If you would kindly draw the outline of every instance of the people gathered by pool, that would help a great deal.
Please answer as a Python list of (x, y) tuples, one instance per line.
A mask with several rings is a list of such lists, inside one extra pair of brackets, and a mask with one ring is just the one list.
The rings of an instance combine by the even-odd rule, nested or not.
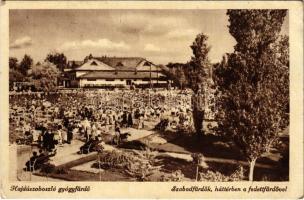
[[(79, 152), (87, 153), (94, 149), (92, 144), (100, 143), (104, 134), (113, 134), (115, 144), (121, 143), (122, 134), (121, 129), (126, 129), (130, 128), (139, 129), (146, 129), (152, 120), (157, 129), (158, 123), (161, 128), (159, 130), (164, 131), (167, 127), (171, 128), (175, 128), (179, 125), (189, 126), (192, 124), (191, 99), (191, 95), (177, 91), (172, 91), (164, 90), (160, 91), (144, 90), (140, 91), (130, 90), (126, 91), (88, 90), (63, 90), (61, 91), (46, 93), (37, 92), (33, 93), (18, 93), (10, 94), (10, 141), (22, 144), (35, 144), (42, 150), (49, 153), (55, 152), (56, 148), (68, 145), (72, 145), (75, 139), (83, 141), (83, 145)], [(38, 155), (33, 155), (27, 163), (26, 169), (30, 168), (31, 160), (35, 160)], [(123, 137), (129, 137), (124, 133)]]

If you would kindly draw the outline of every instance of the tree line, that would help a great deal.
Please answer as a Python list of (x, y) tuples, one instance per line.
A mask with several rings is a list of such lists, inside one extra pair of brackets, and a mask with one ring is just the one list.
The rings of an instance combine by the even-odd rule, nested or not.
[(48, 90), (54, 90), (58, 83), (58, 79), (61, 73), (67, 65), (67, 58), (63, 53), (59, 53), (49, 53), (45, 58), (43, 63), (38, 62), (34, 65), (34, 60), (29, 55), (25, 54), (21, 61), (19, 63), (17, 58), (13, 57), (9, 57), (9, 79), (10, 87), (12, 87), (14, 82), (29, 82), (35, 85), (36, 89), (45, 91)]
[[(229, 20), (229, 33), (233, 36), (236, 41), (234, 48), (234, 52), (225, 54), (221, 62), (215, 64), (211, 64), (208, 57), (210, 46), (208, 46), (208, 36), (203, 33), (199, 34), (191, 46), (193, 55), (188, 63), (168, 63), (167, 68), (171, 69), (168, 74), (178, 83), (181, 88), (191, 88), (196, 95), (198, 88), (202, 88), (206, 87), (215, 89), (215, 114), (217, 123), (216, 132), (222, 136), (232, 140), (248, 161), (250, 166), (248, 179), (253, 181), (254, 167), (257, 159), (269, 151), (278, 138), (278, 134), (289, 125), (289, 37), (285, 35), (279, 35), (288, 10), (228, 10), (227, 13)], [(194, 109), (193, 114), (194, 119), (201, 123), (204, 121), (204, 109), (199, 116)], [(197, 134), (204, 134), (200, 129), (196, 129)], [(210, 74), (210, 68), (212, 68), (212, 73)], [(212, 81), (210, 86), (210, 78)]]

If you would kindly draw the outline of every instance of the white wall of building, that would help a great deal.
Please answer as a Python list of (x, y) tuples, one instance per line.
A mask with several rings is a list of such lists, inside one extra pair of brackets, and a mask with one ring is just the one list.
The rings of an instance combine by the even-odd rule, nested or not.
[[(148, 84), (151, 82), (149, 81), (144, 81), (140, 79), (136, 79), (138, 80), (133, 81), (135, 80), (132, 80), (133, 83), (138, 84)], [(151, 81), (153, 84), (160, 83), (158, 84), (163, 83), (167, 83), (167, 81), (162, 81), (153, 80)]]
[[(79, 87), (84, 87), (88, 85), (97, 85), (95, 86), (102, 85), (107, 85), (111, 86), (118, 85), (127, 85), (127, 79), (115, 79), (112, 81), (108, 81), (105, 79), (97, 79), (93, 81), (91, 80), (84, 79), (80, 79), (79, 82)], [(150, 81), (144, 81), (141, 79), (131, 79), (132, 83), (137, 84), (150, 84)], [(167, 81), (163, 81), (151, 80), (152, 84), (156, 84), (157, 83), (161, 84), (163, 83), (167, 83)]]
[(89, 72), (90, 71), (77, 71), (76, 73), (76, 77), (78, 77)]
[(80, 87), (84, 87), (86, 85), (126, 85), (126, 80), (114, 79), (114, 81), (108, 81), (104, 79), (96, 79), (95, 81), (84, 79), (80, 79), (79, 84)]

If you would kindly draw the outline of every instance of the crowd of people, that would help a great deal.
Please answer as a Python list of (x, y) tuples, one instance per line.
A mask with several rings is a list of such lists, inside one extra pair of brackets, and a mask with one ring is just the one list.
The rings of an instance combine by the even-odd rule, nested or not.
[(112, 134), (117, 136), (115, 143), (119, 143), (121, 134), (121, 128), (127, 128), (144, 129), (147, 123), (153, 121), (156, 129), (163, 130), (167, 127), (175, 128), (181, 126), (192, 126), (191, 95), (189, 91), (184, 92), (163, 90), (158, 91), (146, 90), (137, 91), (131, 90), (125, 91), (89, 90), (85, 91), (81, 90), (63, 90), (52, 93), (12, 93), (9, 98), (10, 106), (10, 142), (25, 143), (30, 144), (35, 143), (42, 149), (47, 152), (53, 152), (57, 145), (61, 146), (72, 144), (74, 139), (82, 140), (85, 143), (79, 151), (84, 153), (88, 146), (93, 147), (92, 143), (98, 144), (102, 139), (104, 134)]

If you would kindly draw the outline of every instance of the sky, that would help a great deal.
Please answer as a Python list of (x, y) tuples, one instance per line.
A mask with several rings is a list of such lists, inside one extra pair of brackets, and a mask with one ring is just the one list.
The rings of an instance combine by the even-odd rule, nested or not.
[[(228, 18), (226, 15), (226, 10), (120, 10), (10, 10), (9, 17), (9, 29), (10, 57), (16, 57), (20, 61), (25, 54), (30, 55), (34, 60), (34, 62), (43, 61), (48, 53), (55, 52), (64, 53), (68, 60), (83, 60), (85, 56), (91, 54), (96, 57), (105, 55), (110, 56), (144, 57), (156, 64), (166, 64), (169, 62), (186, 62), (190, 60), (192, 53), (190, 46), (193, 42), (197, 34), (202, 33), (209, 35), (208, 44), (212, 47), (209, 56), (212, 63), (219, 62), (225, 53), (233, 52), (233, 46), (236, 44), (234, 38), (229, 34), (228, 25)], [(282, 30), (282, 34), (288, 34), (288, 15), (283, 25)]]

